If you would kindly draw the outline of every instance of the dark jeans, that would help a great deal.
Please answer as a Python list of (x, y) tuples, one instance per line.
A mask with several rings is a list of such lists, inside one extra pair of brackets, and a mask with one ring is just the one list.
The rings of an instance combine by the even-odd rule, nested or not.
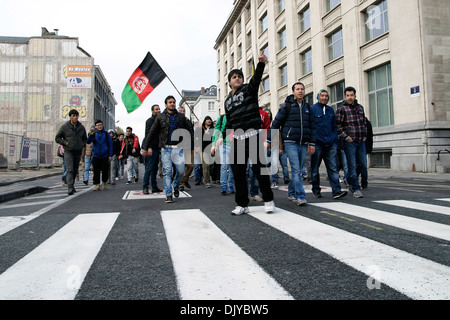
[(344, 150), (346, 155), (348, 166), (348, 175), (347, 180), (353, 192), (361, 189), (358, 179), (356, 170), (358, 165), (360, 165), (361, 175), (365, 174), (367, 177), (367, 160), (365, 142), (355, 143), (357, 142), (344, 142)]
[(332, 194), (334, 195), (341, 190), (341, 186), (339, 180), (339, 174), (337, 170), (337, 145), (336, 143), (329, 147), (316, 143), (316, 149), (314, 153), (311, 158), (312, 180), (312, 190), (314, 194), (320, 193), (320, 179), (319, 168), (323, 159), (327, 170), (328, 178), (330, 185), (332, 189)]
[[(253, 137), (242, 140), (235, 140), (233, 144), (233, 150), (230, 158), (233, 159), (231, 166), (235, 182), (235, 200), (238, 206), (247, 207), (249, 203), (248, 188), (246, 171), (249, 160), (251, 160), (253, 172), (256, 176), (264, 202), (270, 202), (274, 198), (270, 183), (270, 174), (261, 174), (261, 169), (267, 169), (265, 164), (260, 161), (260, 156), (265, 154), (262, 139), (258, 139), (258, 135)], [(250, 147), (252, 145), (252, 150)]]
[(100, 172), (102, 177), (101, 178), (102, 182), (106, 183), (108, 181), (109, 173), (109, 159), (107, 158), (99, 158), (93, 157), (92, 161), (93, 169), (93, 184), (96, 185), (100, 184)]
[(76, 152), (65, 150), (64, 155), (64, 160), (66, 167), (66, 179), (68, 187), (69, 190), (74, 188), (74, 184), (75, 178), (78, 173), (80, 163), (81, 159), (81, 150), (80, 152)]
[(157, 148), (153, 148), (152, 156), (146, 156), (145, 163), (145, 171), (143, 179), (143, 189), (145, 189), (149, 188), (150, 182), (151, 182), (152, 189), (158, 189), (156, 177), (158, 172), (159, 159), (160, 155), (160, 150)]

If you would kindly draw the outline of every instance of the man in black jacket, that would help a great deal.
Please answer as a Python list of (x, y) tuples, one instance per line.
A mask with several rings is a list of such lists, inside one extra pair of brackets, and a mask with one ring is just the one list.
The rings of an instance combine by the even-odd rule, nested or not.
[(72, 109), (69, 113), (70, 120), (63, 124), (58, 131), (55, 137), (56, 142), (64, 147), (64, 159), (67, 172), (66, 179), (68, 186), (68, 194), (71, 195), (75, 192), (74, 183), (76, 175), (78, 174), (79, 166), (81, 159), (82, 149), (86, 146), (87, 136), (85, 128), (78, 120), (79, 116), (78, 110)]
[[(191, 140), (193, 135), (193, 131), (184, 114), (177, 112), (176, 107), (176, 99), (172, 96), (168, 96), (165, 100), (165, 110), (157, 116), (152, 126), (148, 135), (145, 139), (150, 141), (159, 134), (159, 148), (161, 148), (161, 159), (163, 167), (164, 177), (164, 184), (166, 196), (166, 203), (173, 203), (173, 195), (178, 198), (180, 182), (185, 170), (185, 160), (183, 152), (183, 148), (187, 150), (191, 147)], [(150, 157), (153, 153), (153, 148), (147, 147), (147, 153)], [(175, 164), (176, 173), (172, 182), (172, 168)]]
[(258, 92), (267, 59), (262, 51), (254, 75), (248, 84), (244, 84), (243, 74), (241, 70), (236, 69), (231, 71), (228, 76), (228, 80), (231, 90), (225, 101), (225, 112), (227, 119), (226, 125), (223, 134), (223, 139), (233, 130), (234, 147), (229, 159), (233, 159), (231, 166), (235, 180), (235, 185), (236, 189), (235, 200), (238, 206), (232, 211), (232, 215), (240, 215), (249, 212), (248, 205), (249, 201), (248, 194), (248, 188), (246, 178), (246, 170), (250, 159), (253, 171), (256, 175), (265, 204), (265, 212), (272, 213), (275, 208), (269, 175), (265, 175), (261, 174), (261, 168), (266, 167), (262, 164), (259, 154), (263, 155), (262, 148), (264, 148), (264, 140), (258, 101)]
[[(158, 144), (159, 144), (159, 135), (155, 135), (151, 141), (144, 139), (142, 146), (143, 154), (145, 158), (145, 171), (143, 181), (143, 194), (149, 194), (149, 185), (151, 180), (152, 189), (152, 193), (161, 192), (163, 191), (158, 188), (156, 179), (158, 168), (160, 152)], [(160, 114), (160, 106), (156, 104), (151, 107), (152, 117), (146, 120), (145, 134), (145, 138), (148, 135), (153, 125), (158, 114)], [(147, 151), (149, 147), (152, 148), (152, 155), (148, 155)]]

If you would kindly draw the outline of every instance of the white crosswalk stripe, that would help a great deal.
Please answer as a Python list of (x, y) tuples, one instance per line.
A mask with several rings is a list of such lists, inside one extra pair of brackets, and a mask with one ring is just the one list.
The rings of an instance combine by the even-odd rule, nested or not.
[[(244, 251), (228, 233), (227, 228), (220, 228), (205, 209), (161, 210), (162, 227), (158, 232), (165, 235), (175, 275), (180, 298), (187, 300), (291, 300), (295, 297), (276, 280), (275, 276), (261, 266), (248, 250)], [(263, 206), (251, 206), (247, 223), (263, 223), (270, 229), (318, 251), (366, 276), (367, 280), (381, 283), (412, 299), (431, 299), (450, 300), (450, 266), (420, 256), (370, 238), (364, 234), (358, 234), (315, 220), (296, 211), (277, 208), (274, 214), (265, 214)], [(9, 267), (0, 276), (0, 299), (75, 299), (95, 259), (114, 228), (120, 212), (107, 213), (81, 213), (62, 227), (45, 241)], [(379, 209), (339, 202), (320, 202), (307, 205), (310, 210), (336, 212), (435, 238), (441, 241), (450, 241), (450, 225), (426, 220), (428, 211), (448, 219), (449, 199), (434, 199), (443, 205), (424, 205), (409, 201), (374, 201)], [(0, 217), (0, 236), (27, 223), (63, 203), (69, 197), (60, 200), (28, 216), (16, 216)], [(399, 206), (421, 211), (420, 219), (402, 215), (393, 210)], [(229, 216), (238, 224), (243, 219)], [(438, 250), (447, 250), (445, 245)], [(79, 193), (89, 192), (89, 188)]]
[(0, 275), (0, 300), (13, 299), (43, 299), (47, 300), (60, 299), (74, 299), (77, 292), (94, 259), (101, 247), (119, 214), (118, 213), (103, 214), (89, 214), (79, 215), (37, 248)]

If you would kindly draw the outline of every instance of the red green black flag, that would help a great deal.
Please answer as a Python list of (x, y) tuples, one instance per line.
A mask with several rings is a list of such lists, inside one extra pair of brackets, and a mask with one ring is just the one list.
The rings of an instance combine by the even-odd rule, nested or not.
[(128, 113), (135, 111), (143, 102), (148, 95), (165, 79), (166, 75), (155, 59), (153, 57), (149, 51), (145, 58), (129, 79), (122, 93), (122, 100), (126, 108)]

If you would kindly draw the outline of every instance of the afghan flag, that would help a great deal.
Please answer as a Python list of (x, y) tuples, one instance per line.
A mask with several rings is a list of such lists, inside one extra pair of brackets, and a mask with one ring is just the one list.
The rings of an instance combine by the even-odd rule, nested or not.
[(166, 75), (160, 66), (149, 51), (145, 58), (129, 79), (122, 93), (122, 100), (129, 114), (139, 108), (147, 96), (165, 79)]

